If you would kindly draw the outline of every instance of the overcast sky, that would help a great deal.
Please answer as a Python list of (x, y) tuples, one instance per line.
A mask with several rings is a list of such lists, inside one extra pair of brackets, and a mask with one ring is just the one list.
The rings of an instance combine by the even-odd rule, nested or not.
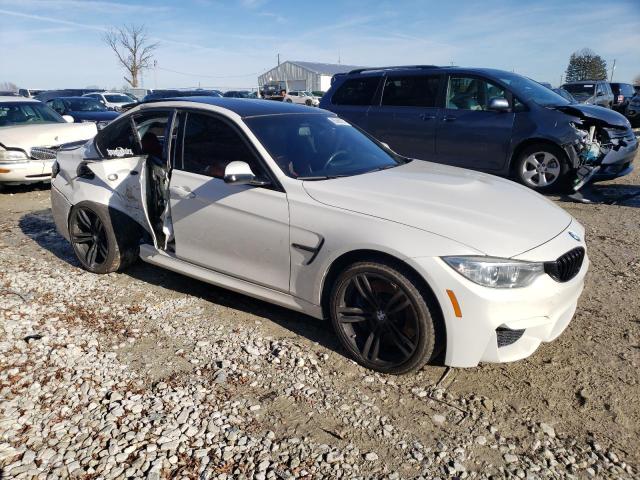
[(371, 66), (410, 64), (437, 64), (501, 68), (558, 85), (572, 51), (588, 46), (605, 59), (609, 69), (616, 58), (614, 80), (629, 82), (640, 73), (640, 0), (521, 1), (404, 1), (326, 0), (319, 2), (252, 0), (229, 1), (219, 0), (118, 0), (0, 0), (0, 82), (11, 81), (22, 87), (42, 88), (123, 87), (125, 74), (100, 38), (109, 27), (132, 23), (145, 25), (154, 41), (161, 42), (156, 54), (158, 69), (144, 72), (143, 84), (149, 88), (202, 86), (225, 88), (257, 86), (257, 75), (276, 65), (278, 52), (282, 60), (299, 60)]

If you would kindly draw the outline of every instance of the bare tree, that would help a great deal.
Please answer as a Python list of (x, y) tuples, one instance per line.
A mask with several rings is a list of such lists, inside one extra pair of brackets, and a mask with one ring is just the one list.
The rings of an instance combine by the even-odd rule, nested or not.
[(640, 86), (640, 74), (638, 75), (634, 78), (633, 82), (635, 86)]
[(121, 28), (115, 28), (105, 34), (103, 37), (104, 42), (109, 46), (116, 55), (120, 64), (125, 68), (129, 75), (129, 78), (123, 77), (126, 82), (132, 87), (138, 87), (138, 81), (141, 71), (152, 66), (153, 52), (158, 47), (158, 43), (150, 43), (145, 27), (142, 25), (127, 25)]

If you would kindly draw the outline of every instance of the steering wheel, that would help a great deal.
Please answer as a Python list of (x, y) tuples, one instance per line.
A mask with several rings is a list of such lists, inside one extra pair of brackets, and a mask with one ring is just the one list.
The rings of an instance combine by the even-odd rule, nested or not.
[(331, 164), (334, 161), (342, 155), (348, 155), (349, 152), (345, 150), (339, 150), (332, 154), (324, 165), (322, 170), (326, 170)]

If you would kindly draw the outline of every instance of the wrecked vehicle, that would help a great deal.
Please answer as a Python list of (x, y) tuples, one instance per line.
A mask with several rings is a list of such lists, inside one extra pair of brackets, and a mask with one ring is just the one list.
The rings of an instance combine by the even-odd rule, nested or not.
[(62, 150), (57, 157), (51, 191), (52, 211), (58, 230), (70, 241), (81, 266), (94, 273), (108, 273), (125, 267), (139, 256), (146, 262), (315, 317), (329, 318), (341, 344), (354, 359), (366, 367), (394, 375), (411, 371), (438, 357), (450, 366), (467, 367), (485, 362), (509, 362), (530, 356), (542, 342), (555, 340), (572, 320), (588, 267), (583, 227), (564, 210), (518, 184), (486, 174), (401, 157), (330, 111), (285, 103), (243, 99), (194, 97), (142, 104), (120, 117), (82, 147)]
[(579, 188), (589, 180), (607, 179), (631, 173), (637, 142), (629, 123), (619, 114), (603, 108), (586, 105), (575, 105), (543, 85), (517, 74), (493, 69), (425, 66), (410, 66), (353, 70), (333, 77), (331, 89), (321, 99), (320, 106), (359, 126), (403, 156), (463, 167), (512, 178), (537, 191), (568, 190)]

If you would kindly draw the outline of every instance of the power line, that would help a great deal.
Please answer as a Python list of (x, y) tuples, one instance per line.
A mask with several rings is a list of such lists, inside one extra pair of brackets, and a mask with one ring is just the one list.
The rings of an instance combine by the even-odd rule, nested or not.
[(157, 69), (173, 73), (192, 77), (201, 78), (235, 78), (257, 76), (261, 74), (259, 72), (247, 74), (231, 75), (224, 75), (220, 76), (214, 75), (196, 74), (177, 71), (156, 66)]

